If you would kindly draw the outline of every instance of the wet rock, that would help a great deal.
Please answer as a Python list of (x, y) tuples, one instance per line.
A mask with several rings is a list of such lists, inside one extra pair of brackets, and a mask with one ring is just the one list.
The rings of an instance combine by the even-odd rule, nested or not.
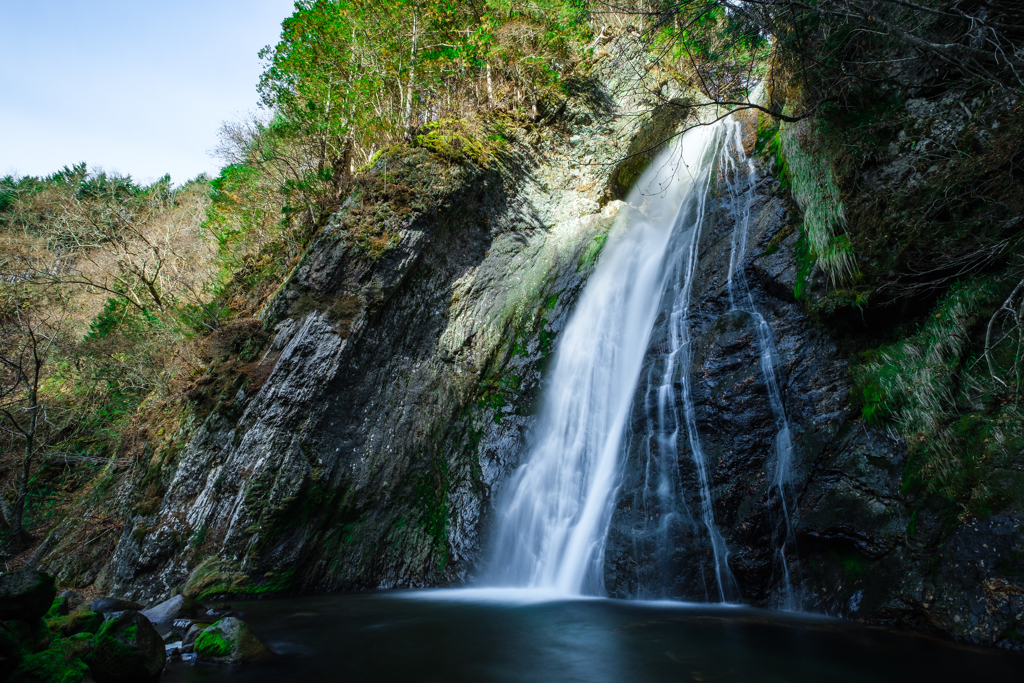
[(109, 614), (95, 637), (95, 648), (86, 659), (93, 677), (97, 683), (126, 683), (155, 680), (160, 674), (166, 660), (166, 652), (161, 638), (149, 620), (133, 609)]
[(19, 620), (28, 623), (35, 623), (46, 614), (54, 601), (56, 593), (53, 577), (43, 572), (29, 568), (0, 574), (0, 621), (9, 620)]
[(159, 624), (170, 624), (176, 620), (193, 618), (202, 607), (195, 601), (183, 595), (179, 594), (155, 606), (141, 611), (141, 614), (153, 622)]
[(270, 649), (258, 639), (245, 622), (235, 617), (229, 617), (219, 621), (202, 631), (195, 640), (194, 649), (200, 660), (205, 661), (225, 663), (237, 663), (262, 657), (271, 653)]
[[(728, 188), (715, 190), (727, 199), (714, 202), (702, 230), (697, 267), (690, 294), (688, 328), (691, 363), (666, 379), (667, 359), (674, 342), (672, 301), (668, 301), (656, 322), (633, 404), (624, 474), (606, 550), (605, 584), (610, 594), (622, 597), (671, 597), (701, 601), (734, 600), (761, 605), (779, 605), (785, 598), (785, 567), (778, 549), (793, 563), (795, 545), (787, 519), (817, 458), (849, 417), (847, 363), (833, 343), (807, 320), (793, 296), (795, 268), (791, 247), (797, 238), (786, 204), (775, 195), (778, 187), (773, 178), (759, 178), (751, 196), (746, 252), (733, 270), (733, 235), (743, 218), (729, 209)], [(772, 344), (771, 369), (789, 426), (792, 447), (784, 498), (774, 483), (778, 461), (775, 442), (781, 426), (763, 365), (762, 319)], [(701, 472), (691, 451), (682, 378), (687, 376), (696, 434), (700, 444), (711, 503), (710, 513), (728, 553), (731, 578), (725, 572), (719, 588), (715, 543), (706, 524)]]
[(162, 640), (166, 645), (183, 641), (184, 637), (182, 634), (175, 630), (171, 630), (166, 633), (162, 636)]

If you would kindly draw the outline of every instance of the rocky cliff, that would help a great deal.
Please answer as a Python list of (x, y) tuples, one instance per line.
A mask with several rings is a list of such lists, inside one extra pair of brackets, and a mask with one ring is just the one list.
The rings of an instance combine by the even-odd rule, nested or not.
[[(58, 546), (47, 560), (64, 583), (93, 584), (112, 594), (147, 602), (180, 590), (195, 594), (341, 590), (461, 584), (477, 564), (491, 498), (516, 463), (551, 348), (598, 256), (632, 177), (681, 119), (631, 90), (626, 75), (643, 61), (641, 52), (600, 48), (591, 75), (576, 82), (567, 98), (551, 103), (535, 124), (513, 131), (514, 138), (489, 168), (453, 162), (423, 147), (391, 150), (363, 175), (357, 188), (320, 234), (259, 319), (233, 323), (208, 342), (211, 362), (180, 413), (146, 431), (142, 471), (93, 489), (83, 502), (80, 516), (57, 531)], [(102, 543), (81, 542), (84, 528), (97, 519), (122, 530)]]

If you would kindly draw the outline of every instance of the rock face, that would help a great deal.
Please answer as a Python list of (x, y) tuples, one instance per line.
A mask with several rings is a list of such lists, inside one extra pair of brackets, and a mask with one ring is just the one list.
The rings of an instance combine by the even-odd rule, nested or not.
[[(793, 294), (799, 264), (796, 255), (798, 212), (772, 177), (770, 166), (761, 166), (752, 207), (747, 251), (740, 265), (754, 308), (766, 320), (777, 351), (771, 362), (792, 436), (793, 457), (782, 490), (775, 486), (778, 422), (760, 363), (761, 346), (753, 315), (733, 308), (728, 293), (729, 257), (736, 218), (723, 188), (717, 190), (714, 213), (702, 237), (699, 268), (692, 295), (690, 326), (695, 347), (688, 372), (697, 428), (707, 467), (714, 519), (724, 540), (734, 583), (724, 580), (726, 599), (764, 606), (788, 605), (826, 614), (937, 631), (978, 642), (1019, 649), (1024, 590), (1020, 580), (1024, 519), (1008, 515), (953, 526), (901, 489), (907, 444), (863, 422), (849, 402), (851, 384), (846, 357), (831, 338), (807, 320)], [(697, 468), (683, 433), (670, 463), (658, 462), (652, 384), (657, 384), (668, 343), (668, 315), (658, 320), (635, 399), (624, 473), (606, 555), (606, 589), (616, 597), (674, 597), (700, 601), (720, 599), (710, 536), (702, 517)], [(669, 506), (659, 497), (657, 472), (667, 470), (679, 497)], [(681, 394), (681, 377), (676, 377), (676, 396)]]
[(57, 548), (47, 559), (67, 583), (95, 581), (102, 591), (143, 602), (157, 601), (182, 589), (188, 596), (461, 584), (478, 563), (490, 501), (517, 461), (524, 432), (530, 426), (546, 357), (594, 263), (621, 203), (608, 180), (634, 136), (674, 130), (678, 116), (610, 116), (652, 108), (618, 80), (630, 72), (628, 49), (599, 61), (592, 81), (579, 83), (579, 94), (551, 108), (534, 127), (520, 129), (506, 154), (489, 170), (445, 163), (419, 147), (381, 162), (363, 177), (361, 186), (315, 239), (260, 321), (241, 321), (223, 335), (265, 329), (271, 337), (250, 375), (238, 377), (207, 416), (194, 409), (179, 432), (152, 446), (149, 479), (162, 487), (159, 500), (143, 505), (135, 502), (151, 484), (126, 480), (117, 494), (126, 520), (112, 557), (87, 557)]

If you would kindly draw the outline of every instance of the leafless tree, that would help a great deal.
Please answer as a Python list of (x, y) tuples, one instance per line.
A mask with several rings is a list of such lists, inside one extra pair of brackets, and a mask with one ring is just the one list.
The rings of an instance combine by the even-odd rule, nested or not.
[(15, 449), (13, 495), (0, 490), (0, 509), (15, 544), (22, 544), (26, 540), (23, 525), (29, 481), (33, 466), (49, 445), (50, 438), (61, 431), (60, 420), (43, 396), (43, 386), (53, 365), (68, 344), (71, 324), (71, 313), (65, 299), (43, 302), (21, 287), (5, 293), (4, 309), (0, 313), (0, 438)]

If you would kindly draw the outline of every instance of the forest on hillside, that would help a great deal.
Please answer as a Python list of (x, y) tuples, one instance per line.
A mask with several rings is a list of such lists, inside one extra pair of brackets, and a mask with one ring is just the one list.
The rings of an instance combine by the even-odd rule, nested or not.
[[(113, 482), (131, 478), (142, 493), (134, 505), (153, 505), (163, 492), (151, 475), (147, 438), (172, 428), (186, 411), (201, 417), (237, 390), (249, 364), (265, 352), (270, 336), (260, 315), (341, 206), (348, 208), (347, 236), (366, 260), (378, 259), (396, 246), (395, 216), (360, 211), (382, 197), (406, 212), (418, 192), (386, 169), (414, 150), (425, 150), (440, 163), (509, 175), (527, 139), (556, 130), (567, 99), (597, 96), (592, 70), (613, 38), (644, 52), (646, 67), (629, 76), (634, 88), (661, 105), (681, 109), (686, 122), (635, 153), (641, 159), (687, 129), (745, 109), (759, 116), (759, 145), (803, 212), (796, 296), (812, 319), (846, 344), (863, 418), (906, 438), (912, 454), (903, 482), (955, 518), (1019, 506), (1024, 498), (1024, 232), (1024, 8), (1009, 0), (619, 0), (388, 0), (298, 0), (275, 45), (264, 48), (259, 114), (221, 129), (221, 174), (174, 185), (168, 177), (148, 185), (77, 162), (46, 177), (0, 178), (0, 544), (9, 567), (45, 550), (49, 531), (65, 518), (75, 500), (107, 496)], [(966, 120), (955, 133), (915, 129), (920, 109), (938, 103)], [(897, 154), (909, 170), (896, 180), (874, 171)], [(83, 532), (90, 540), (114, 537), (117, 520), (106, 520)]]

